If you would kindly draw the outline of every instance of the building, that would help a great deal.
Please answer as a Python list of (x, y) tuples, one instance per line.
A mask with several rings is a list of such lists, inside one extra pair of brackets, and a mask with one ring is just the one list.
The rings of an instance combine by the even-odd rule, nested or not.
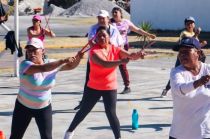
[(201, 27), (203, 31), (210, 31), (210, 16), (209, 12), (210, 6), (210, 0), (131, 0), (131, 19), (134, 23), (134, 24), (138, 25), (144, 21), (147, 21), (152, 23), (152, 25), (153, 29), (172, 30), (176, 30), (183, 29), (184, 25), (184, 19), (189, 16), (193, 16), (196, 20), (196, 25)]

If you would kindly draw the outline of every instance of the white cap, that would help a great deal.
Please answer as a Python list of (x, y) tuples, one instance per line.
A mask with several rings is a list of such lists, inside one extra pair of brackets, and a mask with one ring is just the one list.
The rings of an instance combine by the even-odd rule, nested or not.
[(191, 21), (195, 23), (195, 18), (191, 16), (190, 16), (186, 18), (185, 19), (185, 23), (189, 21)]
[(104, 17), (109, 17), (109, 15), (108, 11), (104, 10), (100, 10), (97, 16)]
[(40, 49), (44, 49), (43, 43), (40, 39), (36, 38), (31, 38), (27, 43), (26, 47), (29, 46), (34, 46), (36, 48)]

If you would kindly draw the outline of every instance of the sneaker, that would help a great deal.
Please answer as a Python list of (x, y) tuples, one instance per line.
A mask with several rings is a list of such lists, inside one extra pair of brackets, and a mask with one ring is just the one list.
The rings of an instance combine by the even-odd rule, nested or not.
[(73, 135), (74, 135), (74, 131), (72, 132), (70, 132), (66, 131), (64, 137), (64, 139), (72, 139)]
[(119, 94), (127, 94), (131, 92), (131, 91), (130, 87), (125, 87), (124, 90)]
[(168, 90), (166, 89), (165, 88), (162, 92), (161, 97), (166, 97), (167, 95)]

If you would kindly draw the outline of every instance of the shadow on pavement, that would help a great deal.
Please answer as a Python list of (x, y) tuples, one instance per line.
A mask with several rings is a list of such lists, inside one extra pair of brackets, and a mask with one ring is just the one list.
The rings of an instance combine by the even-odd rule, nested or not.
[[(152, 128), (156, 131), (160, 131), (163, 130), (164, 127), (169, 127), (172, 125), (170, 124), (147, 124), (143, 125), (139, 125), (140, 130), (142, 128)], [(136, 130), (132, 130), (132, 126), (130, 125), (121, 125), (120, 127), (121, 131), (125, 131), (134, 133), (135, 131)], [(109, 129), (111, 130), (111, 127), (109, 126), (101, 126), (99, 127), (89, 127), (88, 129), (94, 130), (98, 130)]]
[(1, 95), (6, 95), (11, 96), (19, 94), (17, 93), (2, 93), (4, 94), (0, 94)]
[(11, 112), (0, 112), (0, 116), (12, 116), (13, 115), (13, 111)]
[(173, 109), (173, 107), (151, 107), (153, 108), (148, 108), (152, 110), (167, 109)]
[(19, 88), (19, 86), (0, 86), (0, 89), (15, 89)]
[[(173, 101), (171, 99), (169, 100), (163, 99), (160, 97), (148, 97), (148, 98), (134, 99), (117, 99), (118, 102), (123, 101)], [(103, 102), (103, 100), (98, 101), (101, 102)]]
[[(63, 110), (53, 110), (52, 114), (53, 112), (53, 114), (62, 113), (76, 113), (77, 111), (78, 110), (70, 109), (67, 109)], [(91, 111), (91, 113), (104, 113), (104, 111)]]
[(64, 95), (68, 94), (73, 95), (80, 95), (84, 93), (82, 92), (52, 92), (52, 95)]

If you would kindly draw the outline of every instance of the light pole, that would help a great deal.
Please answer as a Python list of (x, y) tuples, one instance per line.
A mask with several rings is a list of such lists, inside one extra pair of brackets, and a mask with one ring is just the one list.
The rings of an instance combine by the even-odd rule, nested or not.
[[(19, 0), (16, 0), (15, 3), (15, 8), (14, 6), (15, 10), (14, 19), (15, 35), (16, 43), (19, 47), (19, 12), (18, 10)], [(18, 52), (17, 47), (14, 55), (14, 75), (15, 77), (19, 77), (19, 63)]]

